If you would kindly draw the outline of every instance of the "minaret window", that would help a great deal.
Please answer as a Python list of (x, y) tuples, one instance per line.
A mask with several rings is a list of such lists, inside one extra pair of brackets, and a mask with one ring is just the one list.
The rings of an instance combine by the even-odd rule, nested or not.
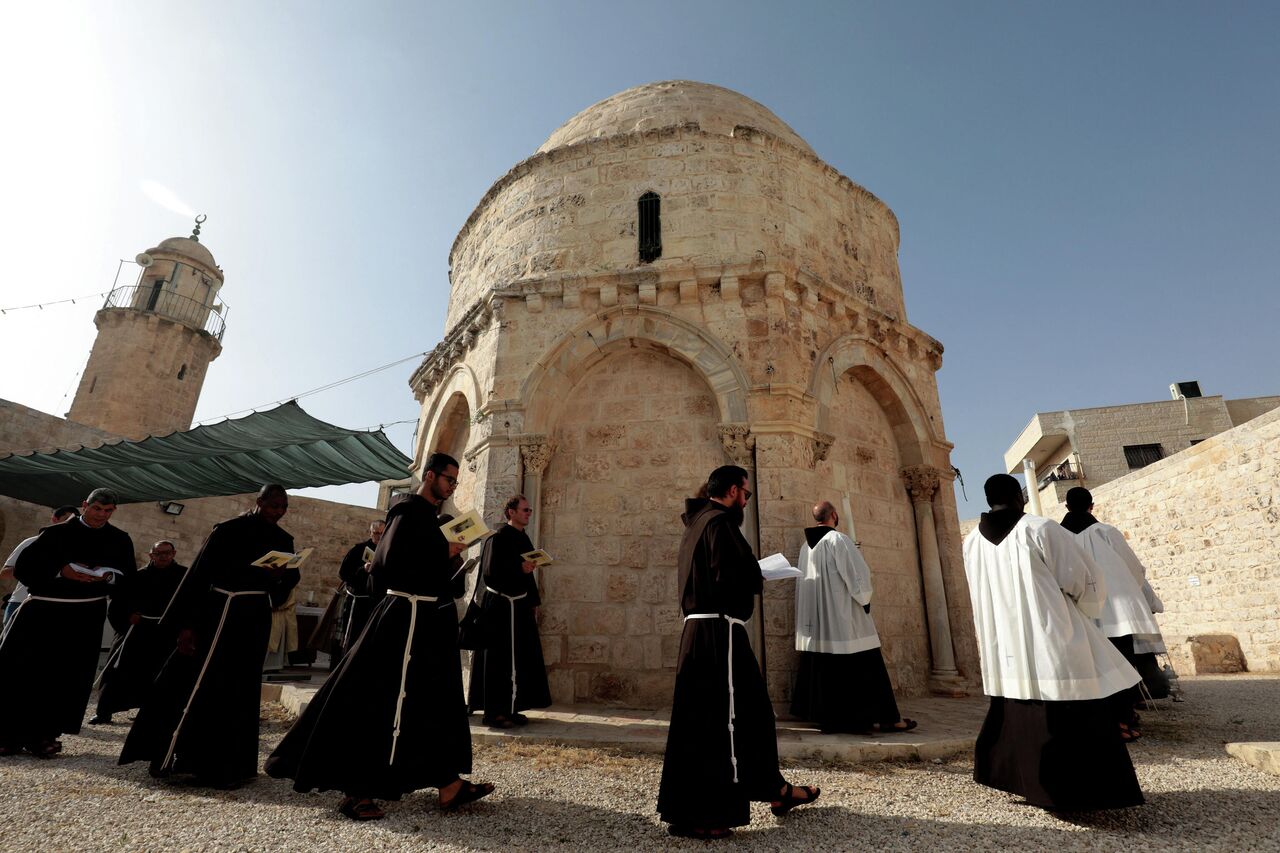
[(660, 257), (662, 253), (660, 217), (660, 197), (655, 193), (650, 191), (643, 194), (638, 200), (638, 211), (639, 259), (641, 263), (648, 263)]
[(184, 380), (187, 369), (187, 365), (183, 364), (177, 374), (177, 378), (179, 381)]
[(157, 279), (152, 284), (152, 288), (147, 303), (146, 310), (150, 311), (154, 311), (158, 302), (164, 283), (163, 279)]

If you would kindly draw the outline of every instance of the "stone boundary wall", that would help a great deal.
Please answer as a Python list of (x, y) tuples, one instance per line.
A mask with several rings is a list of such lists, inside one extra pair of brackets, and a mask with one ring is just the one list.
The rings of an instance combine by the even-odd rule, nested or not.
[(1148, 569), (1148, 578), (1166, 606), (1159, 618), (1174, 667), (1184, 672), (1195, 672), (1187, 637), (1207, 634), (1236, 636), (1250, 671), (1280, 671), (1280, 512), (1280, 410), (1275, 410), (1151, 465), (1092, 490), (1099, 519), (1120, 528)]

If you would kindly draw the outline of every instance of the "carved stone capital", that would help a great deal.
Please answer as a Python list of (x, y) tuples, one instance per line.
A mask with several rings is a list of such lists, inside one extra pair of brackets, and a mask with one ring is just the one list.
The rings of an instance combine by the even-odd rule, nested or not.
[(903, 467), (900, 472), (903, 478), (912, 501), (916, 503), (927, 503), (932, 501), (934, 494), (939, 490), (941, 479), (941, 472), (931, 466), (923, 465)]
[(723, 447), (733, 464), (746, 468), (751, 467), (753, 451), (755, 447), (755, 437), (751, 434), (750, 427), (745, 424), (722, 424), (717, 428)]
[(540, 475), (544, 472), (554, 450), (554, 446), (545, 435), (529, 435), (520, 439), (519, 446), (522, 460), (526, 474)]
[(809, 468), (814, 468), (819, 463), (826, 460), (835, 437), (831, 435), (823, 433), (816, 433), (809, 441), (808, 451), (809, 463)]

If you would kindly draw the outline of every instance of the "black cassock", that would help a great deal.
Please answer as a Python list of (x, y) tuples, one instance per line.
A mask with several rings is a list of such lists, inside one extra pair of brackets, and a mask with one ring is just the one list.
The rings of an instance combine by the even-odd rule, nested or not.
[(372, 540), (367, 540), (354, 546), (347, 552), (340, 565), (339, 576), (343, 582), (344, 614), (341, 645), (344, 655), (360, 636), (380, 596), (374, 594), (372, 584), (371, 573), (364, 570), (364, 551), (377, 549)]
[(743, 622), (752, 615), (755, 595), (761, 592), (763, 582), (758, 562), (740, 530), (742, 515), (712, 501), (688, 500), (684, 517), (687, 526), (679, 549), (679, 581), (684, 622), (669, 731), (657, 807), (663, 821), (677, 825), (710, 828), (746, 825), (750, 819), (749, 802), (777, 800), (785, 782), (779, 770), (775, 716)]
[(210, 784), (234, 784), (257, 774), (261, 672), (268, 643), (273, 603), (283, 602), (301, 577), (297, 569), (273, 572), (250, 564), (271, 550), (293, 552), (293, 536), (253, 512), (216, 525), (180, 585), (159, 628), (175, 635), (185, 628), (195, 631), (195, 653), (189, 656), (174, 650), (163, 666), (126, 739), (119, 762), (149, 761), (152, 776), (164, 776), (171, 772), (189, 773)]
[(395, 799), (415, 790), (447, 785), (471, 770), (472, 754), (469, 724), (463, 695), (455, 597), (461, 594), (460, 579), (454, 576), (460, 561), (450, 560), (436, 507), (416, 493), (399, 502), (388, 513), (386, 531), (378, 546), (371, 572), (374, 594), (382, 593), (365, 629), (266, 762), (266, 773), (277, 778), (293, 778), (295, 791), (334, 790), (356, 798)]
[(483, 545), (478, 595), (483, 605), (477, 625), (482, 646), (473, 653), (468, 701), (470, 711), (483, 710), (485, 716), (508, 716), (524, 709), (548, 707), (551, 700), (534, 608), (541, 604), (535, 577), (522, 571), (523, 555), (534, 549), (526, 532), (503, 523)]
[(125, 575), (116, 582), (125, 585), (137, 568), (132, 540), (127, 533), (109, 524), (93, 529), (78, 519), (44, 528), (36, 540), (22, 552), (15, 567), (15, 577), (31, 591), (11, 619), (0, 642), (0, 674), (8, 690), (0, 706), (0, 745), (15, 746), (33, 744), (80, 732), (90, 695), (98, 660), (108, 597), (115, 592), (115, 584), (76, 582), (59, 576), (63, 566), (70, 564), (120, 569)]
[[(117, 591), (108, 607), (107, 617), (117, 634), (105, 666), (101, 674), (97, 713), (105, 715), (140, 707), (160, 669), (174, 648), (175, 636), (170, 630), (161, 630), (160, 620), (188, 568), (174, 562), (162, 569), (148, 563)], [(139, 614), (138, 622), (131, 624), (130, 619), (133, 614)]]

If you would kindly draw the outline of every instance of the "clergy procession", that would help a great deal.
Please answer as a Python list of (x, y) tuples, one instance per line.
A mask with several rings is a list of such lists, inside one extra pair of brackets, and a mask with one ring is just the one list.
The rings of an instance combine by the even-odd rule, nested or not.
[[(234, 790), (259, 775), (260, 676), (274, 606), (290, 597), (300, 570), (261, 559), (296, 547), (281, 523), (289, 508), (284, 488), (267, 484), (248, 513), (216, 525), (187, 569), (177, 561), (174, 543), (158, 540), (138, 569), (130, 536), (110, 523), (119, 499), (109, 489), (94, 489), (79, 508), (62, 507), (5, 562), (26, 592), (5, 620), (0, 667), (19, 698), (0, 703), (0, 755), (52, 758), (62, 750), (61, 735), (79, 733), (94, 688), (99, 694), (90, 725), (110, 725), (115, 714), (136, 709), (118, 763), (145, 761), (153, 777), (181, 776), (202, 787)], [(477, 559), (463, 561), (466, 544), (445, 538), (449, 515), (440, 512), (460, 483), (457, 460), (436, 452), (426, 460), (420, 489), (399, 501), (342, 560), (341, 654), (322, 686), (265, 761), (265, 772), (303, 792), (336, 792), (339, 813), (357, 822), (383, 818), (385, 803), (422, 789), (437, 789), (440, 811), (451, 812), (494, 794), (495, 784), (474, 780), (470, 714), (494, 731), (528, 726), (526, 711), (552, 705), (539, 635), (541, 597), (529, 528), (533, 507), (523, 494), (505, 501), (503, 522), (483, 542)], [(989, 707), (975, 746), (973, 780), (1047, 810), (1067, 812), (1140, 806), (1144, 801), (1127, 749), (1142, 736), (1136, 709), (1170, 690), (1153, 657), (1160, 645), (1159, 602), (1121, 531), (1094, 518), (1090, 492), (1073, 488), (1063, 523), (1027, 514), (1019, 481), (1000, 473), (985, 482), (988, 511), (964, 542), (964, 561)], [(819, 786), (792, 782), (781, 773), (776, 717), (748, 631), (766, 582), (758, 557), (742, 531), (753, 488), (746, 468), (719, 466), (686, 504), (675, 572), (682, 620), (666, 751), (656, 795), (658, 814), (672, 836), (720, 841), (751, 821), (751, 802), (766, 803), (776, 818), (821, 799)], [(817, 500), (795, 567), (795, 647), (801, 655), (789, 709), (827, 734), (901, 734), (918, 726), (899, 712), (873, 614), (873, 571), (830, 500)], [(116, 631), (115, 643), (98, 667), (98, 639), (104, 617)], [(462, 654), (470, 649), (470, 682), (464, 696)]]

